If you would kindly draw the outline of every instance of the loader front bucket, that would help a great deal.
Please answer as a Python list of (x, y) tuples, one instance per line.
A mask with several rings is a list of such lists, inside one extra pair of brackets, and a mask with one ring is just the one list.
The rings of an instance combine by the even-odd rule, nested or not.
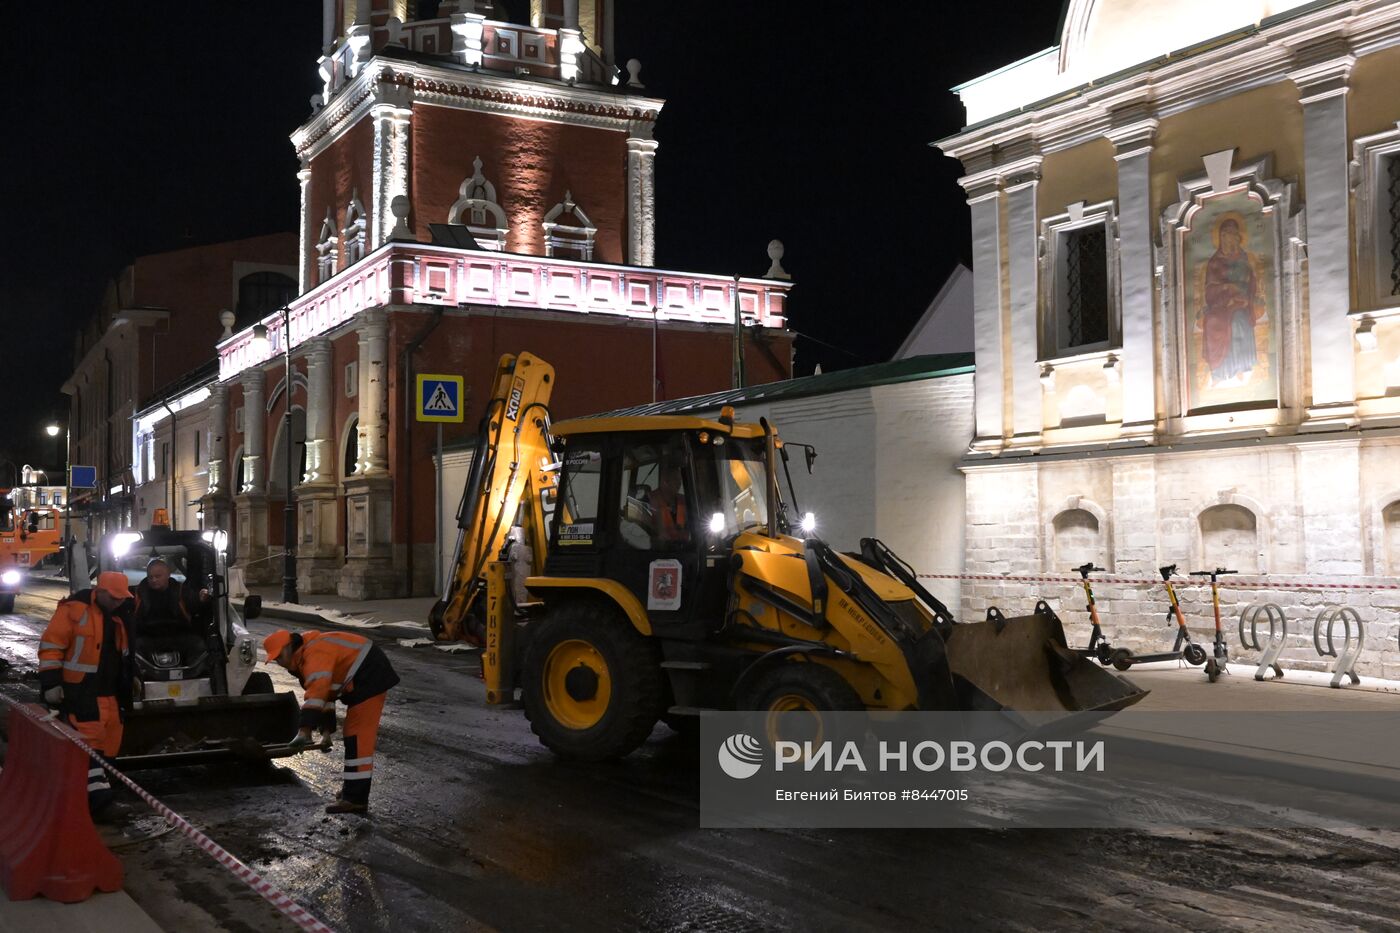
[(191, 703), (171, 700), (147, 701), (126, 715), (121, 747), (116, 763), (121, 768), (165, 767), (237, 759), (263, 760), (288, 754), (283, 748), (297, 732), (298, 705), (292, 692), (230, 696), (201, 697)]
[(946, 652), (962, 709), (1069, 712), (1116, 711), (1139, 702), (1148, 692), (1068, 648), (1062, 624), (1051, 608), (1041, 601), (1032, 615), (1008, 618), (991, 609), (987, 622), (955, 624), (949, 629)]

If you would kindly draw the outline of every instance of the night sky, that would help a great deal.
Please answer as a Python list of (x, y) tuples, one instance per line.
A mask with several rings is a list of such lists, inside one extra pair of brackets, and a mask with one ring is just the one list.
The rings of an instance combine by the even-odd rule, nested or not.
[[(789, 322), (798, 332), (798, 374), (881, 361), (893, 353), (954, 265), (968, 255), (968, 221), (955, 163), (926, 144), (962, 127), (962, 109), (948, 87), (1056, 43), (1060, 4), (1051, 0), (1007, 0), (994, 4), (617, 0), (617, 56), (640, 59), (647, 92), (668, 99), (659, 121), (657, 265), (681, 270), (760, 275), (767, 269), (766, 243), (776, 236), (787, 246), (784, 264), (796, 281)], [(136, 255), (297, 228), (297, 167), (288, 136), (309, 114), (321, 28), (320, 0), (242, 0), (236, 3), (153, 3), (94, 3), (54, 7), (22, 30), (13, 20), (0, 33), (5, 79), (9, 90), (0, 246), (0, 303), (6, 346), (0, 426), (0, 484), (10, 479), (5, 461), (62, 464), (61, 449), (42, 436), (42, 425), (68, 411), (58, 387), (72, 370), (74, 329), (97, 309), (106, 283)]]

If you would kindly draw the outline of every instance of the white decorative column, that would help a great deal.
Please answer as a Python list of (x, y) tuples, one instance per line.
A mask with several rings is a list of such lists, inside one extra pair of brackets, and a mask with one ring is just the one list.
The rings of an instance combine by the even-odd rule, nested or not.
[(299, 293), (305, 293), (309, 288), (311, 277), (308, 265), (311, 238), (310, 219), (308, 212), (308, 198), (311, 172), (307, 163), (303, 161), (297, 174), (300, 190), (299, 229), (298, 272)]
[(1034, 156), (1005, 169), (1007, 206), (1007, 231), (1011, 350), (1010, 354), (1013, 443), (1038, 444), (1044, 425), (1042, 391), (1039, 380), (1039, 339), (1038, 328), (1039, 306), (1039, 239), (1037, 219), (1037, 192), (1040, 179), (1040, 156)]
[(572, 83), (577, 79), (579, 71), (579, 57), (586, 49), (579, 23), (579, 0), (563, 0), (563, 25), (558, 31), (561, 77), (567, 82)]
[(329, 339), (323, 336), (312, 339), (303, 344), (307, 362), (307, 462), (306, 475), (297, 490), (298, 518), (298, 590), (309, 593), (334, 593), (342, 563), (337, 530), (337, 504), (336, 467), (333, 440), (334, 431), (333, 352)]
[(1311, 400), (1303, 430), (1334, 429), (1356, 424), (1354, 361), (1350, 292), (1350, 246), (1347, 111), (1348, 78), (1355, 60), (1341, 40), (1298, 52), (1298, 67), (1289, 74), (1299, 90), (1304, 126), (1304, 187), (1306, 194), (1308, 255), (1308, 344), (1311, 357)]
[(405, 87), (380, 84), (377, 89), (382, 99), (371, 108), (374, 130), (374, 147), (368, 252), (377, 248), (387, 241), (396, 223), (391, 207), (394, 196), (408, 195), (410, 121), (412, 116), (410, 91)]
[(1001, 188), (1001, 179), (994, 172), (967, 176), (961, 180), (971, 212), (972, 262), (974, 295), (975, 407), (975, 429), (974, 450), (996, 450), (1002, 447), (1004, 432), (1003, 314), (1001, 280), (1001, 209), (1004, 195)]
[(204, 527), (210, 529), (228, 529), (231, 491), (228, 487), (231, 479), (227, 439), (229, 424), (228, 385), (216, 381), (210, 387), (210, 421), (208, 475), (208, 487), (200, 503), (205, 514)]
[(1150, 160), (1158, 122), (1154, 119), (1141, 119), (1111, 130), (1108, 135), (1115, 147), (1118, 181), (1118, 215), (1122, 350), (1121, 354), (1122, 432), (1124, 436), (1151, 436), (1156, 420), (1155, 349), (1153, 331), (1154, 285), (1150, 172)]
[(336, 37), (336, 19), (335, 14), (337, 5), (336, 0), (323, 0), (323, 13), (322, 20), (323, 36), (322, 49), (329, 49)]
[(655, 224), (654, 158), (659, 144), (651, 138), (651, 124), (634, 122), (632, 126), (632, 134), (627, 140), (628, 157), (627, 166), (628, 206), (628, 246), (627, 263), (639, 266), (653, 266), (655, 262), (654, 254)]
[(278, 579), (278, 570), (268, 553), (268, 512), (265, 483), (265, 377), (261, 368), (255, 367), (244, 372), (241, 378), (243, 390), (244, 424), (243, 487), (236, 491), (234, 499), (236, 518), (235, 564), (242, 569), (247, 584), (270, 585)]
[(392, 506), (393, 482), (388, 471), (388, 326), (386, 312), (375, 307), (357, 315), (359, 359), (359, 413), (358, 436), (360, 458), (355, 473), (345, 480), (346, 513), (346, 563), (337, 578), (336, 592), (349, 598), (364, 599), (393, 597), (407, 592), (407, 582), (400, 583), (392, 565)]

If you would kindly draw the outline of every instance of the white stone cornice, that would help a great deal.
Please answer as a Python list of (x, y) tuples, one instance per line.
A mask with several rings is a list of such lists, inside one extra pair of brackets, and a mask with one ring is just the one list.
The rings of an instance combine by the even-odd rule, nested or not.
[(1325, 5), (1242, 34), (1237, 38), (1163, 59), (1113, 80), (1064, 89), (1042, 101), (1028, 102), (1022, 109), (968, 128), (934, 144), (955, 159), (964, 153), (1033, 137), (1039, 151), (1045, 153), (1067, 149), (1106, 135), (1114, 123), (1110, 111), (1121, 104), (1124, 94), (1152, 99), (1150, 116), (1160, 119), (1224, 98), (1289, 79), (1301, 67), (1296, 53), (1304, 47), (1322, 51), (1330, 37), (1345, 34), (1352, 55), (1359, 56), (1400, 44), (1400, 5), (1390, 0), (1358, 0), (1354, 3)]
[[(459, 109), (496, 113), (562, 123), (636, 133), (637, 124), (653, 124), (665, 101), (636, 94), (620, 94), (603, 89), (475, 72), (456, 65), (372, 59), (355, 78), (340, 89), (330, 103), (291, 135), (293, 146), (301, 157), (311, 159), (362, 117), (372, 103), (397, 102), (403, 107), (414, 101)], [(406, 103), (392, 99), (396, 94), (406, 94)]]

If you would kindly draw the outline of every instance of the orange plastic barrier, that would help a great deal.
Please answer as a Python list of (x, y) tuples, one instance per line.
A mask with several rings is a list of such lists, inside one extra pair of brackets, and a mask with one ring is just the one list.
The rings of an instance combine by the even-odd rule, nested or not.
[(85, 900), (96, 890), (111, 892), (122, 888), (123, 868), (116, 856), (101, 842), (90, 816), (87, 795), (89, 758), (51, 722), (42, 722), (43, 708), (29, 703), (24, 710), (7, 707), (9, 744), (4, 770), (0, 774), (0, 883), (11, 900), (26, 900), (40, 894), (54, 901), (69, 903)]

